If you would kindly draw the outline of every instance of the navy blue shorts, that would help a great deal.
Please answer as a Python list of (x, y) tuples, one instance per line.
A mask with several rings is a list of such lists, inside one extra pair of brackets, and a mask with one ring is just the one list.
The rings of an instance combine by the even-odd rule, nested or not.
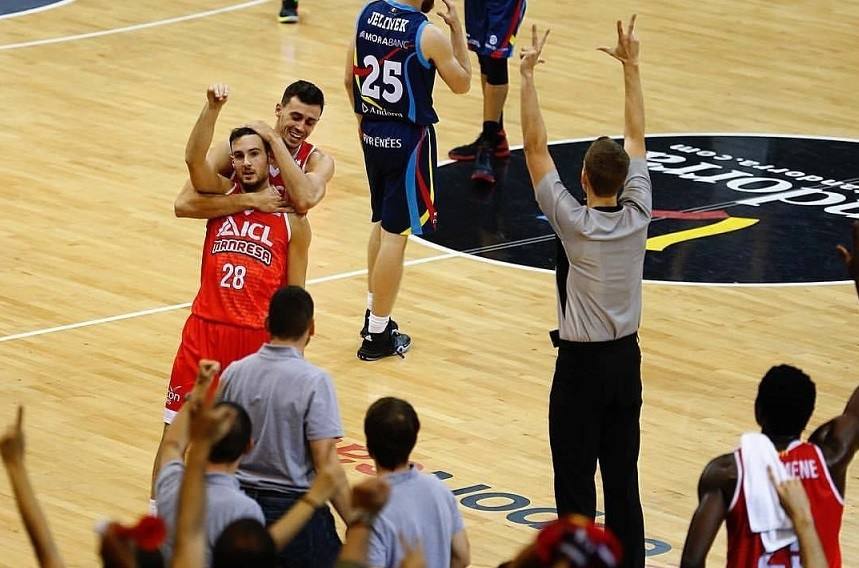
[(517, 33), (524, 16), (527, 4), (526, 0), (465, 0), (465, 26), (468, 48), (480, 55), (496, 58), (508, 58), (512, 55)]
[(434, 179), (437, 165), (435, 132), (432, 125), (423, 126), (399, 121), (375, 121), (364, 118), (361, 126), (362, 144), (371, 197), (372, 222), (381, 222), (382, 229), (392, 233), (407, 235), (412, 234), (419, 235), (435, 231), (437, 219), (435, 204)]

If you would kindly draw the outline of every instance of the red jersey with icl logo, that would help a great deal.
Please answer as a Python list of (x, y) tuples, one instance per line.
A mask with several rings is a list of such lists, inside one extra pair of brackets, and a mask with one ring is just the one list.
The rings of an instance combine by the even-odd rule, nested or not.
[[(778, 455), (790, 476), (801, 479), (810, 503), (812, 516), (830, 568), (842, 568), (839, 539), (843, 510), (843, 499), (833, 482), (820, 448), (814, 444), (795, 441), (786, 450)], [(727, 516), (728, 553), (727, 566), (733, 568), (801, 568), (798, 542), (772, 553), (766, 553), (760, 536), (750, 529), (743, 485), (743, 475), (741, 453), (739, 449), (734, 452), (738, 470), (737, 488)]]
[[(192, 305), (192, 313), (203, 319), (245, 327), (264, 329), (270, 300), (276, 290), (287, 284), (288, 248), (291, 235), (287, 214), (277, 213), (265, 213), (254, 210), (246, 211), (208, 220), (202, 259), (200, 288)], [(303, 171), (315, 147), (303, 141), (294, 155), (297, 164)], [(270, 165), (269, 184), (280, 192), (284, 193), (284, 184), (279, 169)], [(234, 185), (230, 192), (242, 191), (233, 174)]]

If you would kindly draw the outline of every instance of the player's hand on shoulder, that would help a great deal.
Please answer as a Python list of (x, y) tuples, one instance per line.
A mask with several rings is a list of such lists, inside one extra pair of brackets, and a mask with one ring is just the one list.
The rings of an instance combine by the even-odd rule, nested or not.
[(546, 61), (542, 57), (542, 52), (551, 29), (546, 30), (541, 39), (538, 40), (537, 25), (532, 25), (532, 31), (531, 46), (523, 47), (520, 51), (520, 72), (524, 75), (532, 75), (535, 66)]
[(207, 100), (210, 107), (219, 110), (228, 100), (230, 90), (228, 85), (224, 83), (214, 83), (207, 88)]
[(616, 21), (617, 32), (617, 45), (613, 48), (601, 47), (597, 50), (604, 52), (618, 60), (625, 65), (638, 65), (639, 59), (640, 44), (638, 39), (634, 32), (637, 15), (633, 14), (630, 20), (626, 32), (620, 19)]

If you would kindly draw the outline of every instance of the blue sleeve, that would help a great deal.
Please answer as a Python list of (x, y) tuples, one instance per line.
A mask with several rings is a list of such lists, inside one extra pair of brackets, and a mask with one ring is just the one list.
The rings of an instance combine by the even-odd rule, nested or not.
[(311, 391), (308, 410), (305, 418), (306, 436), (309, 441), (331, 438), (341, 438), (343, 434), (336, 395), (331, 378), (326, 373), (322, 373), (316, 383), (315, 388)]
[(367, 566), (374, 568), (384, 568), (392, 565), (393, 547), (390, 543), (386, 543), (385, 533), (384, 535), (383, 523), (377, 518), (376, 522), (374, 523), (368, 543), (367, 556)]

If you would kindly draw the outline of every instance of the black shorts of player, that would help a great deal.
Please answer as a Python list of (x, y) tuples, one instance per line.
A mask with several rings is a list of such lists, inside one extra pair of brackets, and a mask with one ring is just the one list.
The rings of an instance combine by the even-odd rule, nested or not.
[(496, 58), (508, 58), (512, 55), (517, 33), (525, 13), (527, 0), (465, 0), (465, 25), (468, 47), (480, 55)]
[(435, 172), (437, 165), (435, 131), (431, 124), (425, 126), (401, 121), (375, 121), (364, 118), (362, 122), (361, 131), (362, 144), (371, 197), (372, 222), (381, 222), (382, 229), (392, 233), (407, 235), (412, 234), (421, 235), (435, 230), (437, 220), (434, 185)]

